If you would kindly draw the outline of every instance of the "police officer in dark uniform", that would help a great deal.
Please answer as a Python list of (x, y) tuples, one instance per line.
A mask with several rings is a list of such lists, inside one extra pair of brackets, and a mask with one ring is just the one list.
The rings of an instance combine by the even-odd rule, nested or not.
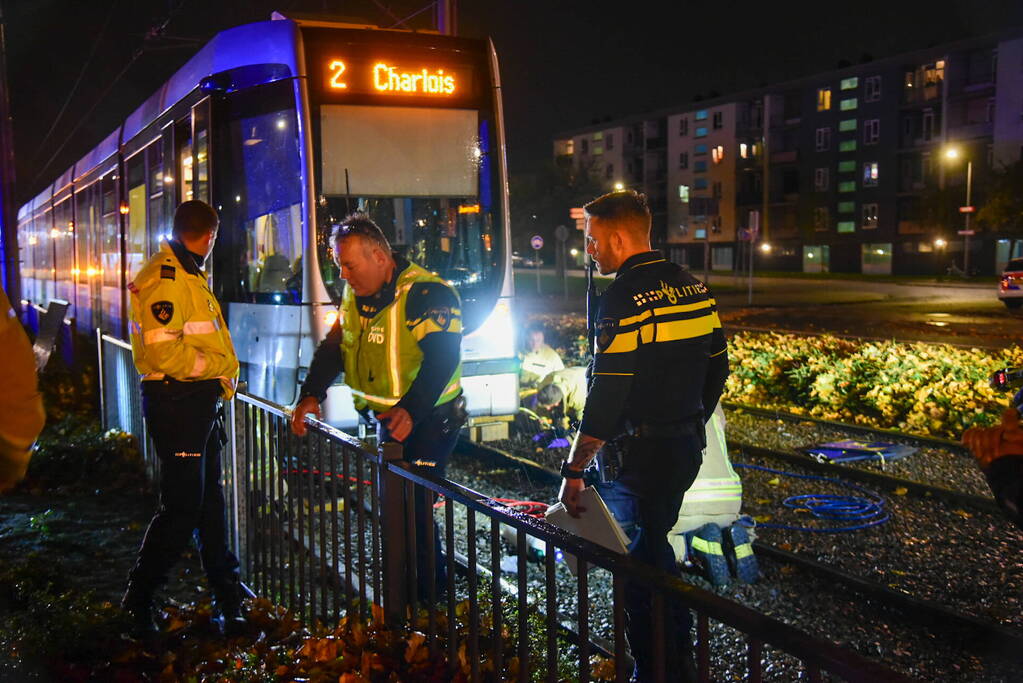
[(200, 200), (182, 202), (174, 214), (173, 239), (162, 241), (161, 248), (139, 271), (130, 285), (130, 333), (134, 362), (142, 380), (143, 414), (160, 463), (160, 506), (149, 525), (121, 605), (131, 616), (136, 636), (157, 631), (152, 615), (153, 595), (194, 535), (198, 542), (202, 563), (213, 593), (215, 623), (229, 635), (244, 627), (237, 560), (227, 547), (225, 504), (221, 480), (221, 447), (226, 440), (221, 399), (230, 399), (236, 391), (239, 365), (225, 319), (202, 268), (215, 243), (219, 221), (214, 209)]
[[(360, 413), (377, 422), (380, 442), (391, 440), (403, 443), (403, 455), (413, 471), (442, 478), (466, 416), (461, 384), (461, 311), (457, 292), (442, 279), (392, 251), (380, 228), (367, 215), (358, 213), (346, 218), (333, 234), (334, 258), (346, 283), (337, 320), (315, 352), (292, 418), (292, 431), (301, 436), (306, 433), (305, 415), (320, 416), (320, 408), (329, 388), (342, 371)], [(446, 588), (446, 566), (442, 559), (439, 530), (431, 515), (424, 512), (425, 488), (416, 486), (415, 514), (417, 537), (417, 585), (420, 596), (428, 596), (431, 579), (427, 574), (430, 550), (426, 542), (427, 525), (434, 524), (435, 575), (431, 578), (438, 593)]]
[[(612, 445), (620, 458), (617, 479), (597, 486), (617, 518), (624, 516), (636, 521), (628, 552), (633, 558), (678, 576), (678, 568), (666, 535), (676, 522), (685, 491), (692, 485), (700, 468), (705, 440), (704, 426), (721, 395), (728, 372), (726, 345), (713, 298), (707, 288), (687, 271), (650, 248), (650, 213), (643, 195), (626, 190), (605, 195), (586, 205), (586, 249), (602, 274), (617, 274), (601, 299), (595, 333), (596, 348), (591, 371), (591, 381), (580, 430), (569, 457), (562, 468), (563, 481), (559, 497), (570, 513), (578, 517), (583, 471), (606, 444)], [(629, 644), (636, 663), (635, 676), (640, 681), (653, 680), (655, 670), (650, 592), (632, 581), (625, 586)], [(676, 606), (674, 618), (665, 619), (666, 672), (674, 680), (686, 680), (693, 675), (689, 611)]]

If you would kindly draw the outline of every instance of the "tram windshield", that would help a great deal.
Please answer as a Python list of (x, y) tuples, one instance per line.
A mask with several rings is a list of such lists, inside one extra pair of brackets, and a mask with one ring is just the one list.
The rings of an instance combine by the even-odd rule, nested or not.
[(334, 301), (339, 300), (342, 282), (333, 261), (329, 237), (335, 225), (354, 210), (366, 212), (381, 228), (396, 251), (450, 282), (459, 290), (467, 329), (476, 328), (491, 307), (501, 283), (502, 252), (499, 197), (493, 124), (477, 109), (341, 105), (320, 106), (321, 172), (317, 239), (323, 279)]

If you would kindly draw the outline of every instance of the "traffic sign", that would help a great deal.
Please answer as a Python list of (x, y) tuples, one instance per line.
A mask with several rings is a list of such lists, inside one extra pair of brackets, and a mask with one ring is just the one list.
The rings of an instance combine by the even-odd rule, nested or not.
[(975, 231), (971, 229), (969, 230), (960, 230), (956, 233), (959, 235), (966, 236), (973, 236), (975, 233)]
[(539, 250), (543, 248), (544, 242), (543, 238), (539, 235), (535, 235), (531, 238), (530, 243), (534, 250)]
[(568, 231), (565, 225), (558, 225), (555, 229), (555, 235), (556, 239), (562, 242), (566, 241), (568, 237)]
[(976, 207), (972, 206), (961, 206), (963, 207), (959, 207), (959, 212), (962, 213), (971, 213), (975, 212)]
[(570, 209), (570, 218), (575, 219), (584, 219), (585, 216), (583, 207), (574, 207)]

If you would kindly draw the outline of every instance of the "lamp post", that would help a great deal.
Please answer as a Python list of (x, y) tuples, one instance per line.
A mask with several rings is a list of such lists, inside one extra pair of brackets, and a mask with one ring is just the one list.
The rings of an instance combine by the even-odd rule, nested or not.
[[(970, 220), (973, 209), (971, 202), (972, 194), (972, 159), (967, 161), (966, 205), (963, 208), (965, 216), (964, 223), (964, 229), (961, 233), (964, 237), (964, 273), (967, 278), (969, 275), (969, 261), (970, 253), (969, 249), (970, 239), (972, 232), (970, 228)], [(960, 155), (959, 149), (955, 147), (949, 147), (945, 153), (946, 159), (953, 160), (957, 159)]]

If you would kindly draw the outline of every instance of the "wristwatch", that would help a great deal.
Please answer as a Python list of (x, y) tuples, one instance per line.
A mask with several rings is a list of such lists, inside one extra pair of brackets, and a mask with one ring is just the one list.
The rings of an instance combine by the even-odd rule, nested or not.
[(563, 478), (570, 479), (582, 479), (584, 475), (584, 471), (571, 468), (567, 460), (562, 463), (560, 470), (560, 474)]

